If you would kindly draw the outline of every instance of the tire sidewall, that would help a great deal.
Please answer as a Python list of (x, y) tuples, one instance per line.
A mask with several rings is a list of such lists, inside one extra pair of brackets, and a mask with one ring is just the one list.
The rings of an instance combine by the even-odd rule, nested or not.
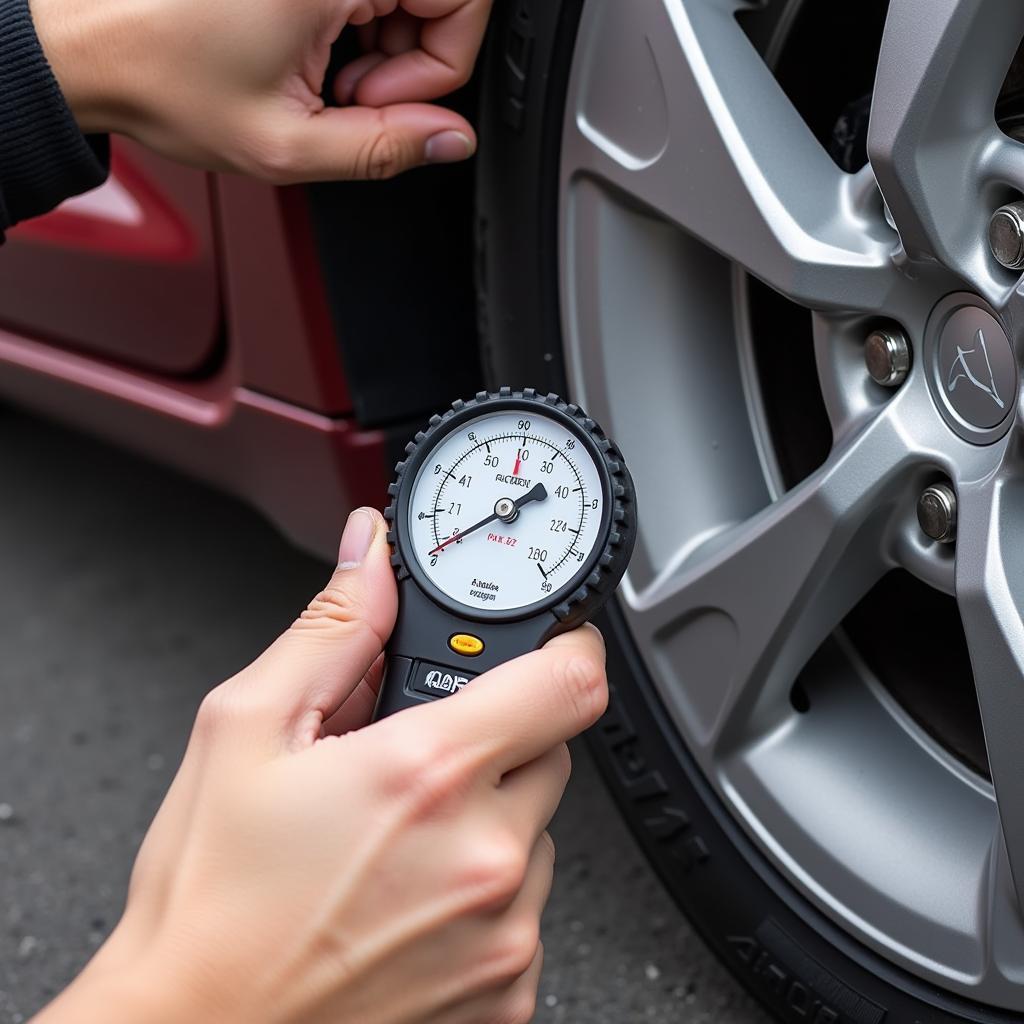
[[(613, 606), (601, 622), (609, 643), (610, 710), (588, 737), (601, 771), (637, 840), (671, 894), (709, 944), (749, 990), (781, 1020), (795, 1024), (951, 1024), (1009, 1024), (1020, 1016), (985, 1008), (933, 988), (860, 945), (807, 902), (773, 868), (735, 823), (684, 747), (651, 682), (620, 612)], [(560, 310), (558, 248), (559, 167), (564, 106), (577, 28), (584, 0), (497, 0), (483, 73), (477, 211), (479, 324), (487, 383), (566, 393)]]

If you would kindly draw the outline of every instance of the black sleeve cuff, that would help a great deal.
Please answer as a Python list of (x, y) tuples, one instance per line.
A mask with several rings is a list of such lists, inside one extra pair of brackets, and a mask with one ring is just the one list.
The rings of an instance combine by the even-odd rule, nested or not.
[(77, 126), (38, 40), (27, 0), (0, 0), (0, 229), (51, 210), (63, 200), (102, 185), (109, 171), (109, 140), (104, 136), (85, 138)]

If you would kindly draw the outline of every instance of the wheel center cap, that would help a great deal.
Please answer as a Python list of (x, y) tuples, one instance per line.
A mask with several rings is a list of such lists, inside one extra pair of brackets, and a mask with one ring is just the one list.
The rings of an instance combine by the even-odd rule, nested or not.
[(968, 294), (951, 295), (938, 304), (930, 319), (926, 344), (931, 356), (930, 386), (940, 412), (956, 433), (973, 444), (990, 444), (1002, 437), (1011, 423), (1018, 389), (1018, 371), (1011, 342), (1000, 323), (978, 297)]

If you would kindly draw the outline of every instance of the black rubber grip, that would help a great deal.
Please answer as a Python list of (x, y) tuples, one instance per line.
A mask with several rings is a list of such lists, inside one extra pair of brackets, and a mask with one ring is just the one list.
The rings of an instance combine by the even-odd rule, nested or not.
[[(550, 638), (577, 625), (575, 620), (562, 621), (549, 611), (518, 622), (478, 622), (454, 616), (429, 599), (411, 578), (399, 583), (399, 615), (387, 652), (388, 660), (374, 716), (376, 720), (423, 703), (450, 697), (469, 685), (478, 675), (541, 646)], [(483, 649), (477, 656), (460, 655), (451, 645), (451, 637), (466, 633), (482, 641)]]

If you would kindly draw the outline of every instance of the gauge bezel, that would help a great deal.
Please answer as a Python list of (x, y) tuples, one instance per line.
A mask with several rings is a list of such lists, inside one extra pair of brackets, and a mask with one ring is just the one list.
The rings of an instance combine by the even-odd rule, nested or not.
[[(439, 606), (460, 617), (483, 623), (522, 621), (555, 609), (579, 591), (599, 566), (614, 526), (615, 496), (608, 456), (592, 433), (569, 411), (543, 399), (514, 396), (489, 396), (463, 406), (437, 422), (415, 447), (402, 467), (394, 508), (393, 541), (403, 566), (422, 591)], [(469, 422), (507, 411), (525, 411), (534, 416), (546, 416), (570, 432), (584, 447), (596, 465), (600, 482), (602, 503), (601, 520), (596, 540), (587, 559), (566, 583), (536, 602), (518, 608), (489, 610), (476, 608), (459, 602), (440, 589), (427, 575), (414, 551), (408, 550), (409, 516), (412, 494), (420, 472), (432, 453), (453, 433)]]

